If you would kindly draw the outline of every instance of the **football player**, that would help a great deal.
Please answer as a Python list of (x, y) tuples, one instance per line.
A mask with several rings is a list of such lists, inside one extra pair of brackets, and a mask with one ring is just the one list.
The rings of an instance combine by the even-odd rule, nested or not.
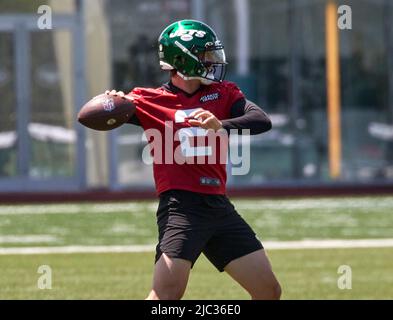
[[(252, 299), (279, 299), (281, 290), (262, 245), (251, 228), (237, 212), (226, 195), (226, 163), (204, 163), (200, 161), (168, 162), (164, 161), (153, 161), (154, 178), (159, 201), (157, 220), (159, 235), (156, 250), (155, 265), (152, 289), (147, 299), (180, 299), (185, 291), (190, 271), (200, 254), (203, 253), (220, 272), (225, 271), (249, 293)], [(136, 111), (129, 122), (142, 127), (146, 132), (150, 129), (156, 129), (163, 135), (162, 151), (174, 153), (179, 146), (184, 157), (188, 158), (208, 156), (209, 148), (196, 149), (189, 140), (210, 132), (249, 129), (250, 134), (259, 134), (271, 129), (271, 121), (264, 111), (246, 98), (240, 89), (233, 83), (224, 80), (227, 63), (223, 46), (212, 28), (201, 22), (193, 20), (181, 20), (166, 27), (158, 38), (160, 67), (170, 72), (170, 81), (158, 88), (135, 88), (126, 96), (136, 105)], [(177, 139), (165, 136), (166, 128), (172, 122), (173, 130), (184, 134), (185, 139)], [(124, 96), (124, 92), (112, 90), (106, 94)]]

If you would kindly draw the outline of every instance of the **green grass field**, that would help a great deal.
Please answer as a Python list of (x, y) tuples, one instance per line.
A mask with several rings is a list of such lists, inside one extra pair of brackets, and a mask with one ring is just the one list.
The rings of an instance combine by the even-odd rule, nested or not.
[[(0, 255), (0, 299), (143, 299), (149, 291), (153, 267), (154, 252), (137, 253), (96, 253), (80, 254)], [(155, 220), (156, 201), (149, 202), (76, 204), (0, 206), (0, 248), (73, 246), (77, 245), (90, 246), (155, 244), (157, 235)], [(286, 241), (310, 239), (384, 239), (393, 238), (393, 197), (365, 197), (359, 198), (294, 199), (272, 200), (233, 200), (236, 208), (254, 229), (262, 241)], [(302, 249), (290, 250), (271, 250), (267, 247), (268, 254), (283, 288), (283, 299), (393, 299), (393, 247), (381, 248)], [(248, 295), (224, 273), (218, 273), (202, 255), (192, 271), (185, 299), (248, 299)], [(49, 265), (52, 270), (52, 290), (41, 290), (36, 286), (39, 275), (36, 271), (40, 265)], [(337, 285), (339, 276), (337, 272), (339, 265), (349, 265), (352, 269), (352, 290), (340, 290)]]

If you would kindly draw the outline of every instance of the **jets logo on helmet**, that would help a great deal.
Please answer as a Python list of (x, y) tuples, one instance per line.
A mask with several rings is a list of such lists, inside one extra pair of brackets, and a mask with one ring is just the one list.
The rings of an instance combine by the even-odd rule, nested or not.
[(159, 44), (159, 56), (161, 68), (165, 70), (176, 70), (177, 74), (186, 80), (196, 79), (200, 79), (202, 83), (209, 84), (214, 81), (221, 82), (224, 78), (227, 64), (225, 56), (224, 48), (213, 29), (207, 25), (199, 21), (193, 20), (181, 20), (170, 25), (162, 32), (158, 40)]
[(197, 30), (182, 30), (180, 29), (175, 32), (170, 34), (169, 37), (172, 38), (176, 37), (180, 37), (180, 39), (184, 41), (188, 41), (192, 40), (194, 36), (198, 38), (204, 38), (206, 34), (206, 32), (205, 31)]

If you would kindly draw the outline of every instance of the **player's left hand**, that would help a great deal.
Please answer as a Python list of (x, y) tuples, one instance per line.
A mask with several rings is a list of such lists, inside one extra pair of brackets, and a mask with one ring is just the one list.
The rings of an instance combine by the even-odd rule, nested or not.
[(205, 129), (212, 129), (215, 131), (217, 131), (222, 128), (222, 123), (218, 118), (217, 120), (216, 116), (209, 111), (202, 109), (198, 109), (193, 112), (189, 115), (188, 122), (190, 124), (193, 126), (198, 126)]

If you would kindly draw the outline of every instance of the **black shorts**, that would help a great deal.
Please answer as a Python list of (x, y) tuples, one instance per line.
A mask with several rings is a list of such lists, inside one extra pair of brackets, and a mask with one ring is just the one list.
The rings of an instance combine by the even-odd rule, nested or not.
[(159, 233), (159, 242), (156, 248), (156, 254), (155, 261), (157, 262), (163, 252), (171, 258), (180, 258), (190, 261), (193, 265), (202, 252), (220, 272), (224, 271), (224, 267), (233, 260), (255, 251), (264, 248), (252, 229), (237, 212), (226, 196), (203, 194), (182, 190), (170, 190), (161, 194), (157, 215), (157, 221)]

